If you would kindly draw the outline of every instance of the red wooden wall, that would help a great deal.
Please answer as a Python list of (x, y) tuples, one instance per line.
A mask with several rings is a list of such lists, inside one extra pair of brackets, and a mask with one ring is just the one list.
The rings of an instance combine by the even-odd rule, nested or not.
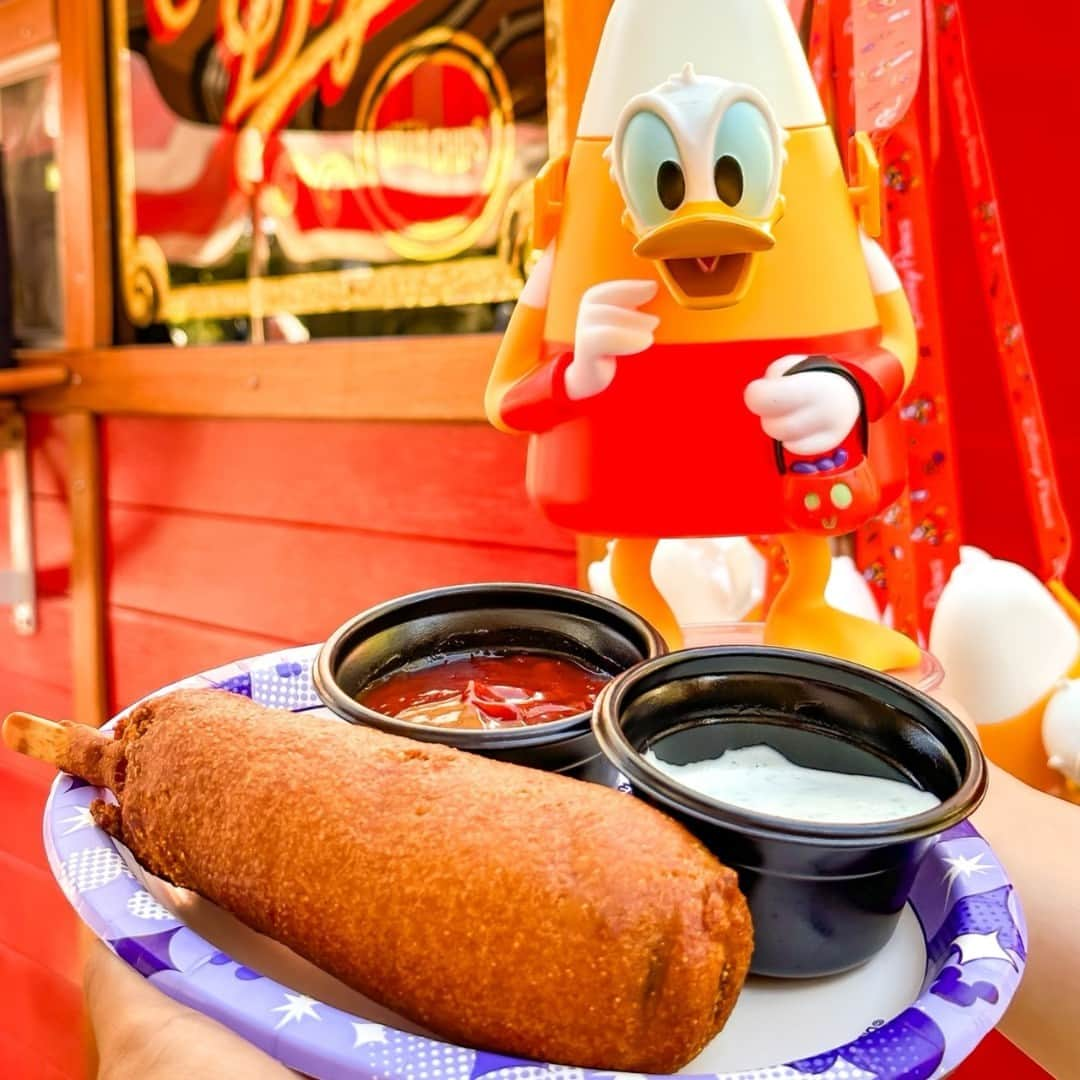
[[(571, 541), (542, 523), (521, 498), (522, 447), (481, 427), (114, 420), (103, 424), (107, 508), (112, 705), (123, 704), (181, 675), (279, 645), (317, 640), (349, 614), (384, 597), (432, 584), (499, 577), (573, 582)], [(1044, 390), (1067, 502), (1080, 523), (1080, 437), (1070, 420), (1080, 389), (1070, 312), (1079, 228), (1072, 206), (1072, 46), (1079, 28), (1073, 7), (1055, 4), (1054, 24), (1025, 15), (1004, 0), (967, 4), (974, 57), (1024, 314)], [(0, 985), (7, 987), (0, 1022), (0, 1076), (10, 1080), (80, 1076), (81, 1068), (76, 923), (44, 865), (39, 835), (48, 771), (0, 753)], [(1028, 560), (1031, 547), (1016, 516), (1022, 505), (972, 267), (959, 236), (966, 236), (953, 165), (946, 156), (936, 188), (944, 274), (968, 538), (1001, 554)], [(0, 714), (16, 707), (61, 717), (70, 711), (63, 446), (46, 420), (33, 424), (35, 503), (42, 593), (41, 632), (32, 639), (16, 639), (0, 612)], [(1001, 1044), (990, 1044), (964, 1074), (970, 1077), (1029, 1075)]]
[[(115, 419), (102, 422), (107, 541), (106, 562), (113, 704), (124, 703), (174, 677), (229, 658), (290, 644), (320, 640), (348, 615), (380, 599), (430, 585), (498, 577), (572, 582), (574, 572), (571, 538), (550, 528), (527, 504), (522, 489), (523, 447), (482, 426), (178, 421)], [(5, 645), (0, 665), (19, 675), (67, 685), (67, 605), (63, 598), (68, 541), (61, 442), (45, 419), (32, 424), (38, 557), (46, 593), (41, 634)]]

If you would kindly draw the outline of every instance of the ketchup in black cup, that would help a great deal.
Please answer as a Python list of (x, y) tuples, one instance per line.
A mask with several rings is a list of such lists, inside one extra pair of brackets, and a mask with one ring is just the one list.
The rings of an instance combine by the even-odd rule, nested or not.
[[(603, 684), (636, 664), (665, 653), (663, 639), (645, 620), (618, 604), (577, 590), (534, 584), (495, 583), (445, 587), (392, 600), (357, 616), (333, 633), (318, 654), (313, 671), (315, 686), (325, 704), (341, 718), (415, 740), (441, 743), (502, 760), (605, 783), (615, 782), (615, 771), (600, 753), (591, 729), (592, 700)], [(443, 705), (451, 711), (461, 704), (470, 726), (443, 722)]]
[(612, 679), (612, 673), (569, 656), (547, 652), (495, 648), (424, 659), (392, 673), (363, 689), (357, 696), (359, 703), (385, 716), (422, 725), (461, 729), (496, 730), (535, 726), (591, 712), (599, 691)]

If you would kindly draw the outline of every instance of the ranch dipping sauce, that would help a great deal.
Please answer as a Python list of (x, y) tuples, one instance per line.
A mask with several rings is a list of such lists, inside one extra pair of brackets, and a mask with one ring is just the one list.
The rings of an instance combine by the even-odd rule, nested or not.
[(825, 824), (869, 824), (896, 820), (918, 814), (940, 805), (940, 799), (901, 780), (820, 770), (796, 765), (770, 746), (760, 745), (727, 750), (718, 758), (678, 765), (661, 760), (651, 748), (644, 759), (676, 782), (707, 797), (746, 810), (792, 820)]

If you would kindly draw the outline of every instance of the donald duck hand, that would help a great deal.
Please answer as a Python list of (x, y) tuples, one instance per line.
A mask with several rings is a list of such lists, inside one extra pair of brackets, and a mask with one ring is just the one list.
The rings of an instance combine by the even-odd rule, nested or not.
[(616, 376), (616, 358), (642, 353), (653, 345), (655, 331), (660, 321), (658, 317), (636, 310), (656, 297), (658, 283), (644, 280), (623, 280), (602, 283), (587, 290), (582, 299), (578, 314), (574, 346), (574, 359), (565, 371), (566, 393), (573, 400), (580, 400), (594, 396), (606, 390)]
[(747, 407), (761, 419), (763, 431), (771, 438), (783, 444), (791, 454), (810, 457), (829, 453), (844, 441), (858, 422), (861, 406), (857, 392), (845, 377), (828, 371), (803, 371), (789, 377), (785, 374), (795, 365), (805, 360), (806, 356), (787, 356), (771, 364), (764, 377), (749, 384), (743, 396)]

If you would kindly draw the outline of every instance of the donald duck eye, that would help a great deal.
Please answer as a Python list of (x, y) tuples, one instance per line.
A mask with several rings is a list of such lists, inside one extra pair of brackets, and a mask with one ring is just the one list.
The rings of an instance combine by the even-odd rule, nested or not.
[(682, 170), (678, 163), (669, 160), (661, 163), (657, 176), (657, 191), (660, 201), (664, 207), (670, 211), (674, 211), (681, 205), (685, 198), (686, 184)]
[(764, 217), (770, 209), (774, 198), (776, 172), (778, 166), (773, 129), (768, 119), (757, 106), (748, 101), (737, 101), (727, 109), (717, 133), (714, 154), (714, 176), (717, 196), (728, 205), (737, 207), (750, 217)]
[(686, 177), (677, 142), (666, 122), (656, 113), (646, 110), (637, 113), (628, 123), (623, 136), (620, 165), (625, 194), (631, 210), (640, 221), (650, 227), (660, 224), (682, 205), (686, 197)]
[(742, 198), (744, 187), (744, 182), (742, 169), (737, 159), (729, 155), (724, 155), (716, 161), (714, 172), (714, 180), (717, 193), (721, 200), (731, 206), (736, 206)]

